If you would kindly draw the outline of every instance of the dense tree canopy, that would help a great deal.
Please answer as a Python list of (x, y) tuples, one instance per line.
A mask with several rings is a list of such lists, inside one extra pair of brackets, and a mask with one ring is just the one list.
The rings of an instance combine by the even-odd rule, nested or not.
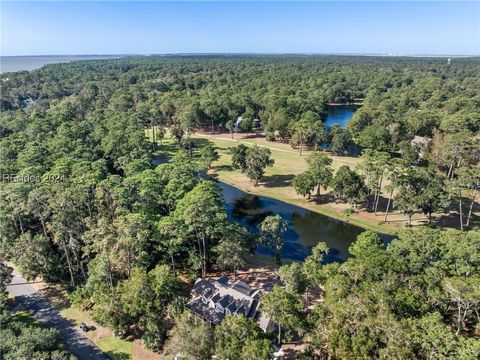
[[(480, 238), (478, 233), (454, 231), (422, 230), (404, 232), (385, 249), (378, 235), (372, 232), (363, 232), (349, 250), (353, 257), (342, 264), (336, 263), (320, 266), (319, 276), (312, 278), (311, 286), (320, 286), (324, 291), (324, 303), (316, 305), (309, 314), (306, 322), (311, 328), (308, 337), (318, 353), (341, 359), (362, 358), (386, 358), (417, 359), (440, 358), (472, 359), (480, 357), (480, 345), (477, 339), (471, 338), (473, 332), (478, 334), (480, 301), (479, 265)], [(306, 271), (311, 272), (312, 268), (309, 264)], [(312, 262), (308, 258), (304, 266)]]
[[(0, 258), (13, 261), (29, 280), (41, 275), (46, 281), (63, 282), (72, 289), (71, 298), (78, 305), (92, 304), (92, 317), (122, 336), (137, 334), (147, 347), (192, 359), (209, 359), (217, 351), (221, 359), (242, 350), (243, 360), (271, 358), (272, 344), (246, 319), (228, 319), (232, 333), (218, 332), (181, 314), (183, 282), (178, 279), (179, 270), (189, 279), (206, 275), (213, 264), (236, 271), (259, 243), (272, 249), (279, 263), (286, 225), (277, 215), (269, 216), (262, 222), (258, 239), (228, 219), (220, 188), (204, 174), (219, 155), (214, 147), (206, 146), (197, 152), (192, 136), (195, 131), (246, 131), (262, 131), (272, 140), (289, 142), (294, 148), (318, 151), (309, 160), (309, 170), (294, 180), (295, 190), (304, 197), (330, 186), (336, 199), (356, 205), (369, 201), (369, 208), (376, 210), (383, 179), (391, 183), (390, 201), (407, 216), (420, 211), (429, 217), (453, 202), (458, 203), (460, 227), (468, 226), (478, 184), (480, 112), (480, 66), (477, 59), (455, 59), (450, 66), (441, 59), (318, 56), (140, 57), (50, 65), (34, 71), (2, 74), (0, 137)], [(364, 233), (350, 249), (352, 258), (341, 264), (322, 264), (328, 250), (321, 242), (304, 264), (288, 265), (279, 273), (284, 284), (262, 297), (262, 309), (278, 323), (278, 340), (303, 334), (314, 354), (332, 358), (478, 358), (479, 266), (479, 238), (476, 232), (443, 232), (431, 229), (404, 233), (385, 249), (375, 233)], [(59, 350), (55, 331), (28, 330), (8, 319), (2, 306), (2, 351), (11, 358), (48, 356)], [(257, 185), (272, 162), (269, 148), (238, 145), (232, 152), (232, 162)], [(328, 103), (356, 103), (361, 105), (346, 128), (323, 126)], [(338, 154), (363, 150), (363, 165), (357, 170), (344, 165), (333, 174), (330, 158), (319, 151), (326, 148)], [(173, 156), (159, 165), (153, 154), (161, 145), (167, 127), (175, 140)], [(307, 309), (304, 294), (316, 291), (320, 301)], [(418, 135), (432, 140), (419, 149), (410, 141)], [(2, 302), (9, 274), (0, 267)], [(428, 167), (411, 167), (421, 154)], [(401, 155), (404, 163), (391, 158)]]
[[(253, 119), (259, 119), (261, 128), (281, 139), (292, 138), (292, 144), (302, 150), (305, 145), (318, 150), (327, 143), (338, 152), (348, 150), (354, 140), (358, 145), (384, 151), (398, 150), (402, 141), (412, 139), (415, 135), (432, 137), (436, 130), (449, 134), (465, 131), (471, 134), (480, 131), (479, 104), (479, 67), (477, 59), (456, 59), (449, 65), (442, 59), (387, 58), (326, 56), (296, 57), (237, 56), (225, 57), (152, 57), (80, 62), (62, 65), (48, 65), (38, 71), (2, 74), (1, 108), (14, 115), (19, 108), (43, 118), (53, 103), (58, 109), (56, 121), (71, 120), (87, 115), (104, 116), (104, 110), (118, 114), (117, 120), (127, 115), (131, 123), (161, 127), (174, 124), (187, 138), (197, 127), (212, 130), (233, 129), (233, 122), (239, 115), (244, 119), (239, 126), (250, 129)], [(362, 101), (363, 106), (356, 112), (347, 129), (333, 128), (329, 136), (322, 125), (327, 103), (352, 103)], [(16, 129), (8, 121), (2, 125), (2, 134), (9, 134)], [(52, 151), (33, 142), (30, 147), (43, 151)], [(24, 100), (32, 98), (36, 103), (26, 109)], [(111, 138), (105, 141), (105, 146), (113, 151)], [(94, 113), (93, 108), (103, 110)], [(136, 134), (131, 132), (132, 142)], [(49, 129), (38, 127), (42, 132)]]

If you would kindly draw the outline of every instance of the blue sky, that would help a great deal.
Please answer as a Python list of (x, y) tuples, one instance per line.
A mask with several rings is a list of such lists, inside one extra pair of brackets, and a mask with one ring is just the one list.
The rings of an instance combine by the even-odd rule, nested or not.
[(1, 55), (92, 54), (224, 53), (388, 53), (411, 54), (480, 54), (480, 2), (250, 2), (91, 2), (2, 2), (1, 9)]

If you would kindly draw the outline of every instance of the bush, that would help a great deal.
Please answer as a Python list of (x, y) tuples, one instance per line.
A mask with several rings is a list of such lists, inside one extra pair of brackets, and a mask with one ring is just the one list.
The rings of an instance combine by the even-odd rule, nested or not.
[[(143, 346), (148, 349), (157, 351), (162, 349), (166, 338), (166, 330), (163, 324), (159, 325), (153, 324), (148, 324), (144, 334), (141, 339)], [(160, 318), (158, 321), (161, 322)]]
[(343, 214), (347, 216), (348, 217), (354, 214), (355, 214), (355, 210), (351, 208), (347, 208), (349, 209), (345, 209), (343, 212)]
[(272, 142), (276, 141), (275, 135), (272, 133), (267, 133), (266, 136), (266, 141)]

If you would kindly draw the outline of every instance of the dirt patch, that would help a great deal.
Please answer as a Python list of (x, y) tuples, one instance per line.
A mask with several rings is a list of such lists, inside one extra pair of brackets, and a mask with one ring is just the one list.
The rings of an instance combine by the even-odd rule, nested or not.
[(100, 325), (96, 324), (97, 325), (94, 325), (96, 329), (95, 328), (96, 337), (99, 339), (106, 337), (112, 336), (112, 331), (109, 329)]
[(56, 308), (60, 310), (71, 306), (67, 293), (65, 289), (62, 285), (56, 284), (48, 284), (41, 282), (42, 286), (37, 289), (40, 295), (45, 298)]
[(132, 357), (133, 360), (157, 360), (164, 359), (162, 355), (158, 353), (144, 348), (142, 345), (140, 340), (135, 340), (133, 344), (133, 348)]
[(296, 358), (296, 354), (305, 350), (306, 347), (304, 343), (300, 343), (296, 344), (282, 344), (281, 348), (284, 352), (284, 358), (287, 360), (292, 360)]
[(271, 291), (275, 285), (281, 285), (281, 281), (278, 275), (278, 269), (275, 265), (261, 264), (268, 261), (255, 256), (249, 259), (249, 265), (247, 268), (237, 271), (235, 279), (233, 272), (229, 271), (222, 271), (218, 269), (214, 269), (209, 273), (209, 277), (218, 278), (224, 275), (228, 277), (230, 284), (233, 284), (235, 280), (243, 280), (246, 283), (253, 289), (258, 289), (264, 291)]

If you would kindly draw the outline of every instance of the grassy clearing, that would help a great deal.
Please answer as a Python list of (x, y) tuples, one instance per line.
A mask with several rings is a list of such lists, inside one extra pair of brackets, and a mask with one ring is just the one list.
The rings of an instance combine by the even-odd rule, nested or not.
[[(388, 196), (385, 187), (389, 181), (383, 181), (382, 200), (379, 205), (379, 211), (377, 215), (373, 213), (364, 211), (356, 211), (352, 214), (346, 213), (352, 208), (348, 205), (322, 199), (321, 203), (306, 199), (296, 194), (291, 183), (293, 177), (307, 169), (306, 159), (311, 152), (305, 150), (301, 157), (299, 152), (291, 148), (288, 144), (268, 142), (262, 137), (241, 138), (232, 140), (226, 135), (210, 135), (198, 134), (197, 139), (203, 142), (207, 140), (211, 142), (217, 147), (221, 158), (214, 165), (212, 175), (229, 184), (247, 192), (276, 199), (292, 204), (368, 229), (387, 234), (394, 235), (406, 226), (406, 217), (397, 211), (389, 212), (388, 223), (383, 223), (384, 211)], [(231, 168), (231, 157), (228, 149), (241, 143), (251, 146), (255, 144), (268, 147), (272, 153), (272, 157), (275, 161), (274, 166), (266, 169), (265, 175), (259, 186), (255, 186), (239, 171)], [(440, 228), (459, 228), (457, 209), (457, 205), (453, 204), (451, 208), (445, 212), (434, 214), (434, 225)], [(341, 165), (347, 165), (354, 170), (360, 161), (358, 157), (331, 156), (332, 160), (332, 168), (336, 171)], [(479, 229), (480, 210), (477, 203), (473, 209), (472, 224), (470, 229)], [(426, 225), (428, 221), (425, 215), (418, 213), (412, 217), (412, 224), (416, 226), (421, 225)], [(465, 199), (464, 204), (469, 204), (469, 200)]]
[(102, 351), (106, 353), (108, 357), (109, 357), (113, 360), (123, 360), (132, 359), (133, 346), (133, 342), (121, 340), (117, 338), (113, 337), (104, 337), (97, 340), (96, 343), (98, 347), (102, 349)]
[[(292, 149), (287, 144), (267, 143), (258, 138), (237, 140), (233, 140), (211, 136), (198, 135), (198, 139), (207, 139), (215, 145), (221, 158), (213, 165), (212, 175), (224, 182), (253, 194), (277, 199), (295, 205), (353, 224), (382, 233), (396, 234), (401, 226), (397, 223), (381, 223), (381, 215), (374, 218), (364, 217), (358, 213), (347, 216), (343, 211), (351, 207), (347, 205), (330, 203), (318, 204), (299, 196), (295, 192), (291, 183), (293, 177), (307, 169), (306, 159), (311, 152), (305, 150), (301, 156), (299, 152)], [(251, 146), (256, 144), (269, 147), (272, 153), (272, 157), (275, 161), (274, 166), (266, 169), (264, 178), (259, 186), (254, 186), (246, 176), (239, 171), (231, 168), (231, 157), (229, 153), (230, 148), (236, 146), (241, 143)], [(332, 156), (332, 168), (336, 170), (345, 164), (353, 168), (360, 162), (358, 158), (350, 157)]]
[[(317, 212), (330, 217), (368, 229), (387, 234), (395, 235), (406, 226), (407, 220), (404, 215), (396, 211), (390, 212), (387, 223), (383, 223), (383, 209), (386, 205), (387, 199), (387, 191), (382, 191), (382, 199), (379, 205), (380, 210), (377, 215), (369, 212), (359, 210), (352, 213), (348, 213), (351, 209), (350, 205), (332, 202), (331, 195), (329, 200), (322, 199), (320, 203), (306, 199), (296, 194), (291, 183), (294, 177), (307, 169), (306, 159), (311, 152), (305, 150), (302, 155), (288, 144), (275, 142), (267, 142), (264, 137), (258, 136), (245, 137), (244, 134), (235, 134), (232, 140), (228, 134), (215, 135), (207, 134), (196, 134), (194, 139), (197, 144), (194, 156), (198, 156), (198, 149), (209, 141), (216, 146), (220, 156), (219, 160), (213, 164), (210, 174), (222, 181), (252, 194), (273, 198)], [(275, 161), (274, 166), (266, 169), (264, 177), (258, 187), (254, 186), (245, 175), (231, 167), (231, 157), (229, 153), (229, 149), (241, 143), (250, 146), (256, 145), (268, 147), (272, 153), (272, 157)], [(458, 228), (458, 216), (453, 208), (453, 212), (434, 214), (436, 221), (436, 226), (442, 228)], [(177, 151), (174, 140), (168, 132), (160, 145), (159, 143), (155, 153), (156, 157), (171, 156)], [(360, 161), (359, 157), (337, 156), (331, 155), (332, 161), (332, 167), (335, 171), (345, 164), (354, 170)], [(427, 225), (427, 218), (422, 214), (416, 213), (412, 219), (412, 225)], [(480, 213), (477, 205), (473, 211), (474, 219), (480, 218)], [(151, 130), (146, 130), (146, 136), (151, 140)], [(383, 181), (383, 189), (388, 185), (388, 181)], [(475, 230), (479, 226), (473, 226)], [(322, 188), (322, 193), (326, 192)], [(472, 224), (476, 223), (472, 219)]]

